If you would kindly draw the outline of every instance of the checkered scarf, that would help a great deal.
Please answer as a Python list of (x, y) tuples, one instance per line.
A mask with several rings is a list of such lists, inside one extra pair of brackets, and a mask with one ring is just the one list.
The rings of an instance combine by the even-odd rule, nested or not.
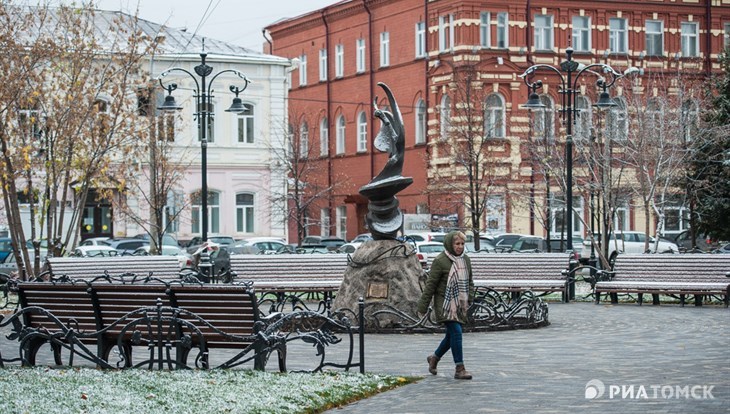
[(449, 272), (444, 300), (443, 309), (444, 316), (446, 320), (458, 321), (460, 315), (465, 316), (468, 308), (468, 288), (468, 269), (466, 264), (465, 255), (455, 256), (447, 251), (443, 251), (452, 262), (452, 265)]

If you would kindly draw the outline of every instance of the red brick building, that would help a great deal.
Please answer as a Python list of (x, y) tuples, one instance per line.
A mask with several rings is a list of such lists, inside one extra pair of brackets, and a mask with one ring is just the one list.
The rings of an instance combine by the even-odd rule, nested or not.
[[(470, 83), (484, 100), (477, 120), (489, 138), (491, 191), (481, 225), (482, 230), (526, 232), (544, 234), (533, 206), (522, 205), (516, 195), (545, 177), (534, 168), (528, 154), (533, 126), (527, 111), (519, 107), (528, 100), (528, 89), (518, 76), (532, 65), (542, 63), (559, 66), (569, 45), (574, 49), (573, 59), (584, 64), (607, 63), (620, 72), (634, 65), (648, 72), (680, 72), (701, 79), (717, 68), (717, 58), (730, 37), (730, 0), (657, 0), (635, 1), (517, 0), (507, 2), (452, 0), (346, 0), (304, 15), (272, 24), (267, 29), (272, 39), (270, 54), (300, 59), (299, 69), (293, 71), (289, 96), (290, 125), (305, 125), (309, 154), (306, 161), (314, 166), (316, 173), (307, 179), (333, 188), (332, 195), (307, 211), (311, 221), (310, 234), (329, 233), (349, 239), (363, 232), (368, 201), (359, 195), (357, 190), (379, 172), (388, 156), (372, 147), (380, 124), (373, 118), (373, 101), (384, 107), (384, 95), (376, 83), (385, 82), (394, 92), (406, 125), (406, 160), (403, 175), (413, 177), (415, 183), (397, 195), (405, 214), (458, 215), (458, 225), (464, 227), (470, 219), (463, 206), (463, 195), (438, 183), (462, 181), (465, 174), (439, 140), (451, 123), (463, 122), (456, 95), (459, 72), (471, 74)], [(561, 108), (558, 80), (546, 73), (542, 93), (555, 109)], [(587, 109), (599, 97), (593, 78), (580, 82), (578, 90)], [(586, 197), (576, 193), (575, 213), (585, 218), (588, 212)], [(626, 227), (633, 228), (640, 213), (627, 206)], [(588, 230), (582, 224), (573, 228), (580, 236)], [(558, 138), (566, 131), (555, 118)]]

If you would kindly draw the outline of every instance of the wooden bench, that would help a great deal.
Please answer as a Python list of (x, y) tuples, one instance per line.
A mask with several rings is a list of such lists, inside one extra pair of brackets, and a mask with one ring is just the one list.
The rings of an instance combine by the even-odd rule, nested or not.
[[(29, 282), (17, 284), (23, 328), (35, 333), (21, 348), (25, 364), (35, 365), (37, 353), (41, 346), (50, 342), (56, 364), (62, 365), (61, 350), (65, 348), (70, 351), (69, 359), (75, 354), (91, 361), (104, 368), (164, 365), (174, 368), (187, 367), (188, 352), (198, 349), (194, 366), (208, 368), (210, 348), (241, 349), (239, 355), (223, 364), (231, 367), (254, 359), (254, 368), (264, 370), (269, 351), (278, 350), (280, 370), (285, 370), (286, 343), (282, 341), (271, 345), (259, 333), (271, 322), (261, 318), (252, 288), (242, 285), (184, 285), (180, 283), (118, 283), (100, 282), (90, 283), (82, 281), (67, 283)], [(147, 346), (150, 356), (135, 364), (132, 360), (132, 349), (134, 345)], [(117, 364), (110, 360), (113, 349), (120, 351)], [(96, 346), (96, 351), (84, 350), (84, 346)], [(175, 355), (162, 354), (164, 348), (165, 353), (174, 348)], [(146, 307), (149, 312), (135, 312)], [(155, 309), (159, 310), (159, 317), (155, 317)]]
[(730, 255), (718, 254), (621, 254), (616, 259), (613, 272), (607, 272), (607, 280), (597, 280), (594, 289), (597, 304), (600, 300), (600, 294), (609, 293), (613, 304), (618, 302), (618, 294), (637, 294), (637, 303), (643, 304), (643, 294), (652, 294), (654, 304), (659, 305), (659, 295), (667, 295), (679, 298), (680, 304), (684, 307), (686, 295), (693, 295), (697, 306), (701, 306), (705, 296), (723, 297), (724, 306), (728, 307), (730, 292)]
[(135, 277), (139, 279), (151, 277), (163, 280), (179, 280), (181, 271), (180, 263), (175, 256), (165, 256), (149, 255), (147, 256), (125, 256), (84, 258), (86, 257), (55, 257), (47, 259), (48, 272), (55, 280), (64, 276), (77, 280), (92, 280), (98, 277), (108, 276), (117, 278), (123, 275), (128, 279)]
[(538, 292), (542, 295), (554, 292), (560, 292), (564, 302), (568, 299), (568, 289), (570, 280), (566, 275), (569, 265), (569, 256), (564, 253), (473, 253), (468, 255), (471, 260), (474, 283), (476, 287), (486, 287), (501, 292), (510, 292), (516, 295), (529, 291)]

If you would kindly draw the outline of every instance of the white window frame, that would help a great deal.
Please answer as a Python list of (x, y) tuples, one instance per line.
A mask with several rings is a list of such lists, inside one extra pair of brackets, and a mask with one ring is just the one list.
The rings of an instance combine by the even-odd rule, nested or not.
[[(211, 107), (207, 115), (208, 127), (206, 131), (206, 140), (208, 144), (215, 144), (216, 135), (217, 129), (217, 125), (215, 121), (217, 108), (218, 110), (217, 100), (213, 99), (211, 102)], [(201, 102), (197, 112), (194, 117), (201, 116), (203, 109), (207, 103)], [(197, 138), (197, 142), (201, 141), (199, 126), (196, 130)]]
[(335, 78), (342, 78), (344, 75), (344, 44), (339, 44), (335, 46)]
[(573, 140), (588, 140), (590, 137), (590, 129), (592, 125), (592, 118), (591, 103), (587, 96), (580, 95), (575, 98), (575, 108), (574, 106), (575, 113), (573, 131)]
[(549, 51), (553, 51), (553, 16), (548, 14), (544, 15), (534, 15), (534, 46), (536, 50)]
[(366, 68), (365, 64), (366, 60), (366, 48), (365, 39), (357, 39), (356, 44), (356, 67), (357, 73), (361, 73), (365, 72)]
[(358, 118), (357, 131), (358, 129), (357, 138), (357, 153), (367, 152), (367, 118), (364, 111), (359, 113)]
[[(244, 102), (243, 104), (248, 110), (236, 115), (234, 118), (235, 123), (236, 139), (237, 144), (253, 144), (256, 142), (255, 137), (256, 137), (255, 128), (256, 123), (255, 119), (256, 111), (256, 107), (252, 103)], [(249, 136), (249, 122), (250, 126), (251, 136)]]
[(327, 156), (329, 153), (329, 135), (328, 120), (325, 116), (320, 122), (320, 156)]
[[(208, 214), (208, 233), (220, 233), (220, 202), (221, 194), (220, 192), (208, 189), (208, 193), (209, 199), (207, 204)], [(202, 234), (202, 218), (201, 214), (202, 202), (200, 191), (197, 198), (197, 204), (191, 204), (191, 232), (194, 234)]]
[(618, 54), (626, 54), (628, 51), (628, 23), (627, 19), (621, 18), (609, 18), (609, 49), (611, 53)]
[(346, 121), (344, 115), (340, 115), (337, 119), (336, 126), (336, 154), (340, 155), (345, 153), (346, 127)]
[(724, 23), (724, 39), (723, 43), (725, 49), (726, 48), (730, 47), (730, 23)]
[(627, 106), (624, 100), (619, 97), (614, 97), (613, 101), (617, 104), (609, 110), (609, 122), (606, 123), (606, 128), (607, 136), (611, 139), (618, 142), (624, 142), (628, 140), (629, 122)]
[(304, 159), (308, 158), (309, 148), (309, 128), (307, 123), (303, 122), (300, 127), (299, 142), (299, 149), (300, 159)]
[(336, 223), (337, 221), (336, 236), (346, 240), (347, 232), (347, 206), (338, 206), (336, 209)]
[[(255, 210), (256, 198), (255, 193), (249, 192), (240, 192), (235, 194), (236, 224), (236, 233), (244, 233), (251, 234), (255, 233)], [(239, 204), (238, 195), (251, 195), (251, 204)]]
[(497, 15), (496, 43), (495, 46), (498, 48), (509, 48), (509, 14), (506, 12), (498, 12)]
[[(554, 195), (551, 204), (551, 233), (554, 237), (560, 235), (562, 230), (559, 225), (565, 226), (563, 211), (564, 208), (567, 208), (567, 202)], [(576, 194), (573, 194), (572, 199), (573, 215), (572, 213), (573, 225), (572, 230), (573, 236), (583, 236), (583, 223), (581, 219), (583, 217), (584, 203), (583, 198)], [(557, 221), (559, 217), (561, 221)]]
[(426, 33), (425, 22), (417, 22), (415, 26), (415, 58), (422, 58), (426, 56)]
[(320, 49), (319, 54), (319, 80), (321, 81), (325, 81), (328, 79), (327, 62), (327, 50), (325, 49)]
[[(664, 38), (663, 34), (664, 30), (664, 25), (662, 20), (647, 20), (645, 23), (645, 48), (647, 56), (663, 56), (664, 44)], [(658, 50), (651, 46), (656, 42), (656, 37), (660, 38), (658, 42), (659, 43)], [(649, 27), (657, 25), (659, 25), (658, 29), (655, 27)]]
[(454, 14), (448, 14), (450, 15), (439, 16), (438, 38), (439, 42), (439, 52), (443, 52), (452, 51), (454, 47)]
[(480, 46), (486, 48), (491, 48), (491, 12), (484, 12), (480, 12)]
[(320, 211), (320, 235), (323, 237), (328, 237), (331, 235), (330, 212), (330, 208), (321, 208)]
[(539, 109), (534, 110), (534, 129), (536, 132), (535, 137), (540, 140), (546, 140), (549, 142), (553, 142), (555, 138), (555, 104), (551, 97), (544, 94), (539, 96), (540, 100), (544, 107)]
[(439, 113), (440, 111), (440, 133), (439, 138), (443, 141), (447, 140), (451, 129), (451, 101), (449, 96), (445, 94), (442, 98)]
[(415, 144), (422, 144), (426, 142), (427, 120), (427, 113), (426, 106), (424, 100), (420, 99), (416, 105), (416, 115), (415, 119), (416, 123), (415, 128)]
[(380, 32), (380, 67), (385, 67), (389, 66), (390, 62), (389, 55), (389, 32)]
[(485, 217), (485, 227), (487, 232), (496, 233), (502, 233), (506, 231), (506, 207), (504, 195), (490, 195), (487, 197)]
[(299, 72), (299, 85), (302, 86), (306, 86), (307, 84), (307, 55), (303, 53), (300, 57)]
[(572, 16), (572, 33), (573, 37), (572, 44), (573, 49), (578, 52), (590, 52), (592, 47), (591, 20), (589, 16)]
[[(700, 55), (699, 50), (699, 22), (681, 22), (681, 49), (682, 57), (697, 57)], [(693, 32), (687, 32), (686, 28), (693, 28)]]
[[(505, 102), (503, 97), (497, 93), (489, 94), (485, 101), (485, 114), (484, 133), (486, 137), (493, 138), (502, 138), (506, 136), (505, 119)], [(494, 98), (499, 101), (499, 105), (493, 105)]]

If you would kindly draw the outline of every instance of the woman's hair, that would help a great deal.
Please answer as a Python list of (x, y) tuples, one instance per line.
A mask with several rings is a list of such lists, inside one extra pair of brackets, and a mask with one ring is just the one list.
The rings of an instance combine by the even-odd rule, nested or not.
[[(459, 238), (463, 241), (466, 242), (466, 236), (463, 232), (459, 231), (456, 231), (453, 237), (454, 239)], [(453, 239), (452, 242), (453, 244)]]

